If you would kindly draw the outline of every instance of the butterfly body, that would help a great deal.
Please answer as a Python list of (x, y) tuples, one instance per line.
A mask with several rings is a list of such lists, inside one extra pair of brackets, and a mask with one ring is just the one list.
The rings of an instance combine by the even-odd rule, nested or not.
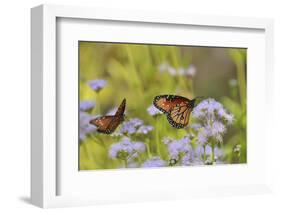
[(153, 102), (154, 106), (165, 114), (166, 114), (168, 122), (174, 127), (179, 129), (182, 128), (186, 127), (188, 124), (190, 115), (194, 107), (195, 103), (195, 99), (190, 100), (190, 99), (181, 96), (173, 95), (160, 95), (155, 97)]
[(125, 116), (124, 114), (126, 106), (126, 99), (123, 99), (122, 103), (121, 103), (116, 112), (114, 115), (108, 115), (99, 117), (91, 120), (90, 123), (96, 126), (97, 126), (97, 131), (101, 133), (108, 134), (110, 134), (114, 132), (121, 122), (122, 123), (124, 120)]

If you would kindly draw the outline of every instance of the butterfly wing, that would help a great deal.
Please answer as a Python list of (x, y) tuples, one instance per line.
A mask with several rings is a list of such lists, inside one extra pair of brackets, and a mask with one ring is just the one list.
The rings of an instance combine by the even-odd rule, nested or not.
[(106, 134), (110, 134), (114, 132), (119, 125), (123, 120), (123, 116), (114, 116), (113, 120), (111, 121), (108, 127), (105, 132)]
[(169, 114), (168, 113), (167, 118), (170, 124), (174, 127), (180, 129), (178, 128), (183, 128), (188, 125), (189, 121), (189, 119), (191, 112), (193, 108), (188, 105), (189, 104), (183, 103), (173, 108)]
[(114, 117), (110, 123), (109, 124), (105, 132), (106, 134), (110, 134), (115, 131), (115, 130), (124, 119), (124, 114), (126, 106), (126, 99), (123, 99), (122, 103), (121, 103), (116, 112), (114, 116), (112, 117)]
[(123, 99), (122, 103), (120, 105), (117, 110), (115, 114), (117, 116), (123, 116), (125, 111), (126, 105), (126, 99)]
[(183, 103), (189, 102), (190, 100), (186, 98), (181, 96), (171, 95), (160, 95), (155, 97), (153, 103), (155, 107), (161, 111), (166, 114), (169, 114), (174, 107)]
[(113, 120), (114, 122), (115, 116), (102, 116), (91, 120), (90, 123), (91, 124), (92, 124), (98, 127), (97, 131), (102, 133), (109, 134), (111, 133), (108, 127), (109, 127), (112, 122)]
[(90, 123), (98, 127), (97, 131), (101, 133), (108, 134), (110, 134), (114, 132), (115, 130), (123, 120), (124, 116), (125, 109), (126, 105), (126, 99), (123, 99), (122, 103), (121, 103), (116, 112), (115, 115), (109, 116), (104, 116), (96, 118), (90, 121)]

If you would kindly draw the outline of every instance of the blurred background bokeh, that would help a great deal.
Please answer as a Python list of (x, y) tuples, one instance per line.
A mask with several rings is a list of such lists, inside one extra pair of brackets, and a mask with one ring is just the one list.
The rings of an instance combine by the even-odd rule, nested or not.
[[(153, 130), (147, 134), (131, 136), (135, 140), (149, 143), (150, 153), (144, 154), (143, 159), (148, 155), (160, 155), (155, 144), (159, 138), (170, 137), (178, 139), (186, 135), (186, 129), (179, 130), (170, 126), (163, 114), (157, 121), (147, 110), (151, 106), (154, 96), (162, 94), (177, 94), (191, 99), (198, 96), (203, 96), (207, 98), (213, 98), (221, 103), (234, 117), (234, 123), (229, 127), (223, 137), (223, 142), (220, 146), (224, 153), (221, 160), (226, 163), (245, 163), (247, 158), (246, 133), (246, 72), (247, 50), (235, 48), (180, 46), (134, 44), (103, 43), (79, 41), (80, 102), (90, 101), (94, 102), (94, 107), (86, 112), (91, 118), (112, 113), (125, 97), (127, 101), (126, 119), (135, 118), (141, 119), (144, 124), (153, 126)], [(121, 137), (116, 137), (109, 135), (103, 135), (91, 130), (85, 131), (81, 128), (81, 117), (80, 120), (80, 134), (83, 133), (79, 140), (80, 153), (79, 158), (79, 166), (80, 170), (122, 168), (119, 159), (112, 159), (107, 155), (111, 145), (119, 141)], [(107, 84), (97, 91), (89, 86), (89, 82), (96, 79), (105, 80)], [(167, 160), (168, 154), (165, 145), (161, 145), (162, 160)], [(191, 115), (190, 126), (194, 120)], [(157, 126), (160, 118), (161, 127)], [(234, 150), (239, 148), (239, 153)]]

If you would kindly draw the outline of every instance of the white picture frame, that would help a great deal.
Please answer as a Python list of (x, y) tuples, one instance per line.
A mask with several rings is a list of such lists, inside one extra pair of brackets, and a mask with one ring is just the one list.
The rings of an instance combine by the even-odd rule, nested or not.
[[(104, 203), (127, 202), (136, 202), (146, 200), (159, 200), (185, 198), (198, 196), (235, 195), (270, 192), (271, 182), (270, 141), (274, 138), (273, 129), (269, 127), (273, 113), (273, 97), (269, 91), (273, 91), (273, 23), (272, 19), (264, 19), (233, 17), (223, 17), (181, 14), (165, 14), (140, 11), (126, 11), (68, 6), (42, 5), (31, 9), (31, 24), (32, 88), (31, 120), (32, 126), (31, 161), (31, 200), (33, 204), (44, 208), (51, 207), (85, 205)], [(202, 37), (213, 37), (213, 45), (223, 44), (223, 38), (214, 38), (211, 31), (218, 32), (226, 31), (231, 32), (245, 31), (261, 33), (257, 38), (257, 43), (261, 43), (261, 52), (255, 55), (260, 60), (255, 64), (263, 67), (255, 67), (253, 57), (249, 59), (254, 68), (259, 70), (256, 75), (256, 82), (263, 84), (259, 88), (261, 98), (265, 98), (259, 109), (267, 109), (267, 114), (263, 118), (266, 125), (265, 135), (260, 139), (253, 135), (247, 140), (265, 140), (264, 148), (266, 151), (263, 156), (264, 159), (261, 166), (256, 165), (260, 163), (257, 159), (254, 167), (238, 167), (209, 169), (209, 167), (189, 170), (189, 174), (186, 174), (186, 168), (166, 169), (152, 169), (144, 173), (140, 170), (124, 171), (117, 173), (112, 173), (101, 171), (92, 174), (85, 172), (79, 177), (69, 171), (74, 171), (75, 167), (69, 168), (64, 162), (70, 158), (60, 157), (65, 145), (57, 143), (59, 137), (58, 126), (58, 105), (57, 94), (62, 78), (58, 78), (58, 49), (65, 46), (59, 46), (58, 35), (61, 30), (74, 30), (70, 21), (75, 20), (99, 21), (99, 26), (108, 21), (117, 28), (132, 22), (132, 26), (140, 24), (144, 26), (151, 24), (155, 26), (163, 26), (171, 31), (177, 27), (183, 28), (191, 25), (210, 32)], [(94, 178), (101, 181), (105, 178), (114, 177), (113, 180), (124, 181), (128, 178), (140, 180), (152, 176), (167, 178), (175, 178), (168, 174), (183, 174), (178, 183), (183, 183), (187, 175), (191, 175), (194, 180), (201, 175), (210, 174), (210, 178), (220, 174), (231, 173), (234, 179), (237, 172), (243, 172), (245, 176), (245, 181), (241, 180), (230, 184), (231, 180), (225, 182), (219, 181), (215, 184), (207, 184), (200, 187), (200, 183), (193, 183), (193, 187), (187, 184), (181, 188), (177, 185), (169, 185), (164, 189), (164, 182), (157, 183), (148, 196), (141, 189), (146, 187), (142, 185), (135, 189), (115, 188), (119, 193), (107, 191), (96, 194), (87, 193), (87, 187), (78, 184), (78, 182), (88, 182)], [(257, 85), (249, 79), (250, 83), (248, 89), (249, 103), (248, 110), (254, 111), (249, 116), (249, 128), (257, 129), (255, 117), (257, 110), (253, 107), (258, 99), (253, 97)], [(80, 36), (88, 39), (87, 35), (71, 33), (68, 38), (71, 45), (71, 39), (76, 39)], [(98, 35), (110, 41), (115, 38), (106, 37), (106, 30)], [(193, 41), (204, 46), (209, 44), (198, 38)], [(129, 41), (129, 37), (116, 34), (119, 40)], [(250, 154), (254, 152), (260, 152), (262, 148), (259, 144), (257, 149), (249, 149)], [(61, 28), (61, 19), (68, 20), (66, 27)], [(72, 77), (66, 87), (73, 87)], [(70, 145), (70, 153), (77, 151)], [(237, 39), (228, 45), (237, 45)], [(60, 51), (66, 54), (74, 49), (70, 46), (70, 51)], [(71, 77), (74, 73), (70, 71), (67, 75)], [(174, 43), (181, 44), (180, 38)], [(83, 28), (79, 28), (79, 32), (87, 33), (83, 32)], [(73, 25), (77, 29), (81, 25)], [(233, 38), (240, 35), (234, 33)], [(248, 38), (244, 40), (256, 40)], [(68, 179), (63, 178), (67, 174)], [(63, 185), (63, 193), (60, 191)], [(143, 42), (150, 40), (146, 38)], [(255, 46), (254, 42), (250, 45)], [(254, 173), (249, 175), (250, 171)]]

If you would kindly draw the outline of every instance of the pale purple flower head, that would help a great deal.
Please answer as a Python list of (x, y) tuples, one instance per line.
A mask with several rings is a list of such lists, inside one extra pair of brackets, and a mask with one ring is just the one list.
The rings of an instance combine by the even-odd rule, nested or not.
[(92, 118), (90, 115), (84, 112), (80, 112), (79, 121), (80, 122), (79, 127), (79, 137), (80, 141), (83, 141), (86, 137), (89, 134), (95, 132), (97, 128), (95, 127), (97, 126), (92, 125), (89, 123)]
[(95, 103), (94, 101), (86, 100), (85, 101), (81, 101), (80, 104), (79, 110), (82, 111), (87, 111), (93, 109), (95, 107)]
[(159, 110), (153, 105), (152, 105), (147, 108), (147, 112), (152, 116), (157, 116), (155, 115), (164, 114)]
[(195, 75), (197, 71), (195, 66), (191, 64), (186, 70), (185, 75), (191, 77), (195, 76)]
[(153, 157), (144, 162), (142, 165), (143, 168), (148, 168), (159, 167), (163, 167), (167, 166), (167, 163), (164, 161), (159, 157), (155, 156), (156, 157)]
[(178, 75), (192, 77), (196, 74), (196, 69), (194, 65), (190, 65), (190, 66), (186, 68), (180, 67), (177, 71)]
[(232, 124), (234, 120), (234, 116), (230, 113), (227, 112), (221, 103), (218, 102), (211, 98), (209, 98), (202, 101), (193, 109), (192, 114), (195, 117), (201, 119), (205, 119), (209, 122), (212, 120), (216, 120), (227, 121), (225, 122), (229, 125)]
[(132, 158), (130, 159), (137, 157), (138, 155), (138, 153), (142, 153), (145, 152), (146, 148), (145, 144), (142, 142), (137, 142), (131, 141), (128, 137), (124, 137), (120, 142), (112, 144), (109, 150), (109, 154), (110, 158), (119, 158), (124, 160), (124, 158), (127, 159)]
[(143, 121), (137, 118), (133, 118), (128, 121), (124, 122), (120, 130), (121, 133), (124, 134), (132, 134), (136, 133), (138, 128), (142, 125), (143, 125)]
[(193, 110), (192, 115), (196, 118), (198, 119), (202, 126), (199, 130), (197, 139), (198, 139), (198, 144), (203, 145), (209, 142), (209, 138), (211, 137), (215, 139), (222, 144), (223, 140), (223, 135), (225, 134), (226, 130), (226, 125), (228, 125), (232, 124), (234, 120), (234, 116), (226, 111), (222, 104), (218, 102), (213, 99), (209, 98), (204, 100), (197, 105)]
[(144, 125), (144, 122), (141, 120), (137, 118), (133, 118), (128, 121), (123, 123), (122, 128), (121, 126), (120, 133), (123, 134), (147, 134), (154, 129), (153, 128), (153, 127), (149, 125)]
[(138, 153), (142, 153), (146, 151), (146, 146), (143, 142), (135, 141), (137, 142), (132, 142), (133, 144), (134, 151), (135, 149)]
[(183, 157), (182, 156), (181, 165), (186, 166), (202, 165), (205, 163), (199, 158), (195, 155), (194, 150), (191, 150), (193, 151), (187, 154)]
[(224, 124), (219, 121), (216, 121), (216, 120), (212, 123), (208, 123), (203, 126), (203, 128), (201, 128), (201, 131), (199, 131), (197, 139), (198, 139), (198, 143), (201, 145), (208, 143), (209, 138), (212, 137), (216, 139), (217, 141), (221, 143), (222, 141), (222, 137), (226, 130), (226, 128)]
[(202, 125), (198, 123), (194, 123), (190, 125), (187, 127), (196, 131), (198, 131), (202, 126)]
[(184, 76), (193, 77), (196, 73), (196, 69), (194, 65), (190, 65), (190, 66), (186, 68), (182, 67), (176, 68), (170, 65), (169, 63), (165, 62), (158, 66), (159, 71), (163, 73), (164, 72), (168, 72), (170, 75), (175, 76)]
[(214, 121), (212, 124), (211, 128), (212, 132), (212, 135), (223, 134), (225, 133), (226, 129), (224, 124), (219, 121)]
[[(204, 152), (204, 147), (202, 146), (197, 146), (197, 148), (195, 150), (196, 155), (201, 158), (203, 158)], [(224, 156), (223, 152), (220, 148), (216, 147), (215, 147), (214, 151), (215, 155), (215, 158), (218, 159)], [(212, 153), (212, 149), (210, 145), (207, 144), (205, 147), (205, 153), (207, 157), (211, 157)]]
[(209, 140), (210, 134), (209, 129), (205, 128), (202, 128), (201, 132), (200, 130), (197, 137), (197, 141), (200, 145), (204, 145), (208, 143), (208, 138)]
[(173, 139), (169, 137), (164, 137), (162, 140), (162, 142), (166, 145), (167, 145), (173, 141)]
[(136, 132), (136, 133), (141, 134), (147, 134), (154, 129), (154, 127), (149, 125), (143, 125), (141, 126), (140, 126)]
[(160, 64), (159, 64), (158, 68), (160, 72), (166, 72), (169, 68), (170, 67), (169, 63), (165, 62), (164, 62)]
[(168, 69), (168, 73), (173, 76), (176, 76), (178, 71), (177, 72), (177, 68), (176, 70), (175, 68), (170, 66)]
[(189, 136), (186, 136), (181, 139), (177, 140), (174, 140), (168, 143), (167, 146), (170, 157), (170, 158), (174, 159), (178, 159), (179, 155), (183, 154), (187, 154), (188, 152), (192, 151), (192, 147), (190, 143), (190, 139)]
[(88, 84), (94, 91), (98, 92), (105, 87), (107, 83), (106, 80), (100, 79), (94, 79), (96, 80), (92, 80), (88, 82)]

